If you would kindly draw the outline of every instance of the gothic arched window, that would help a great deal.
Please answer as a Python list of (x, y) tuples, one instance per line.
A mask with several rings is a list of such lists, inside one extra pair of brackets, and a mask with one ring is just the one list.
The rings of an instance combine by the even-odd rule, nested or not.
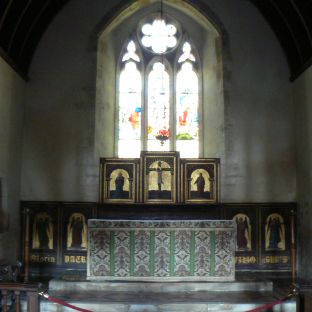
[(175, 150), (180, 151), (181, 157), (199, 157), (199, 146), (200, 136), (199, 119), (201, 108), (199, 92), (200, 88), (199, 69), (199, 61), (195, 46), (177, 22), (167, 15), (150, 15), (140, 23), (134, 35), (125, 42), (119, 60), (119, 73), (117, 77), (117, 100), (118, 118), (117, 123), (118, 157), (139, 157), (141, 150), (156, 151), (164, 151)]

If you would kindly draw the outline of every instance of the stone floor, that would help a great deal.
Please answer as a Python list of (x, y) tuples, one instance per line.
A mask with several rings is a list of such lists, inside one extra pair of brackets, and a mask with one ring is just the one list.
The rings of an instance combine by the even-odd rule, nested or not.
[[(242, 274), (238, 275), (235, 282), (180, 282), (161, 283), (139, 282), (92, 282), (80, 280), (79, 281), (72, 277), (68, 277), (62, 280), (52, 280), (49, 284), (49, 294), (82, 308), (95, 312), (207, 312), (214, 311), (237, 312), (243, 312), (277, 300), (287, 295), (291, 282), (287, 275), (283, 276), (274, 276), (273, 280), (269, 275), (253, 273), (253, 275), (249, 274)], [(43, 299), (41, 301), (41, 311), (48, 312), (74, 311)], [(283, 312), (296, 312), (296, 304), (295, 300), (289, 300), (283, 304), (275, 306), (275, 308), (268, 311)]]

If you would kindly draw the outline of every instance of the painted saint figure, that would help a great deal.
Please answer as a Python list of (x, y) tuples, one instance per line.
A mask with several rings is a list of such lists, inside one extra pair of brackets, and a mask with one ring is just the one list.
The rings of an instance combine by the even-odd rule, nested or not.
[(86, 239), (87, 231), (86, 227), (85, 218), (83, 214), (79, 213), (75, 213), (70, 216), (69, 222), (67, 228), (67, 248), (72, 249), (81, 249), (86, 248)]
[(200, 201), (205, 200), (211, 199), (212, 192), (212, 186), (210, 176), (206, 169), (200, 168), (193, 168), (195, 169), (189, 171), (189, 173), (187, 173), (188, 178), (187, 179), (188, 195), (190, 199), (195, 199)]
[(266, 244), (267, 249), (283, 249), (284, 237), (284, 226), (280, 219), (278, 215), (274, 215), (270, 215), (268, 218), (266, 226), (267, 243)]
[(197, 185), (197, 189), (198, 195), (199, 197), (203, 197), (204, 193), (205, 185), (205, 180), (203, 176), (202, 172), (200, 172), (198, 177), (197, 178), (194, 183), (195, 184)]
[(158, 191), (161, 191), (161, 187), (163, 183), (162, 174), (161, 160), (160, 162), (159, 160), (158, 165), (156, 169), (157, 175), (157, 179)]
[(131, 194), (130, 194), (132, 187), (132, 183), (133, 179), (130, 178), (129, 173), (129, 172), (121, 168), (116, 168), (111, 172), (107, 179), (107, 182), (108, 198), (112, 199), (121, 200), (125, 200), (130, 198)]
[(148, 177), (147, 178), (147, 188), (148, 192), (147, 193), (148, 199), (163, 199), (170, 200), (172, 194), (171, 190), (172, 184), (172, 169), (169, 164), (165, 161), (161, 161), (157, 159), (151, 163), (148, 168), (147, 173)]
[(237, 249), (240, 251), (247, 250), (251, 250), (251, 227), (249, 222), (249, 218), (244, 214), (239, 214), (234, 217), (235, 221), (236, 219), (237, 231)]
[(48, 233), (49, 221), (47, 218), (39, 218), (37, 221), (37, 227), (39, 242), (39, 248), (42, 249), (49, 249), (48, 245), (49, 243), (49, 237)]
[(77, 217), (73, 219), (70, 226), (71, 226), (72, 232), (72, 238), (71, 247), (76, 248), (80, 248), (82, 243), (82, 240), (83, 224), (80, 216)]
[(32, 245), (34, 249), (52, 249), (53, 247), (53, 226), (51, 218), (46, 212), (42, 212), (44, 213), (40, 213), (35, 217), (34, 221), (33, 232), (33, 240)]
[(116, 197), (121, 198), (123, 194), (123, 190), (125, 179), (121, 172), (119, 172), (115, 180), (116, 192)]

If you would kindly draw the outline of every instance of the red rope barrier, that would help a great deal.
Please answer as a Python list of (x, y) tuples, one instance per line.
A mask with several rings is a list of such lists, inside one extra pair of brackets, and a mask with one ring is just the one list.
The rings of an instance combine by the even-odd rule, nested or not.
[(271, 303), (266, 304), (262, 306), (258, 307), (257, 308), (246, 311), (247, 312), (257, 312), (264, 311), (273, 307), (274, 306), (282, 303), (290, 297), (290, 295), (287, 295), (287, 296), (281, 299), (275, 301)]
[(57, 303), (64, 306), (68, 307), (77, 311), (86, 312), (93, 312), (90, 310), (88, 310), (80, 308), (76, 306), (70, 304), (57, 298), (52, 297), (46, 293), (40, 292), (39, 295), (40, 295), (52, 302)]
[[(51, 296), (46, 293), (40, 292), (39, 295), (40, 295), (52, 302), (57, 303), (75, 310), (77, 311), (86, 312), (93, 312), (90, 310), (86, 310), (70, 304), (57, 298), (55, 298)], [(291, 294), (290, 294), (285, 297), (281, 299), (275, 301), (271, 303), (266, 304), (257, 308), (246, 311), (247, 312), (260, 312), (271, 308), (274, 306), (282, 303), (289, 298), (290, 298)]]

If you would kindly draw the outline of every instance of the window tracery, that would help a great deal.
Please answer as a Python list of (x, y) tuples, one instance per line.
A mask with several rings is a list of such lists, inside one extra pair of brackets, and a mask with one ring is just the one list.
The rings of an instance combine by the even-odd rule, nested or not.
[(117, 129), (118, 147), (118, 157), (139, 157), (141, 150), (154, 151), (164, 151), (175, 150), (180, 151), (181, 157), (199, 157), (199, 143), (200, 139), (199, 122), (199, 110), (200, 106), (199, 97), (200, 82), (198, 75), (198, 61), (194, 45), (183, 35), (184, 40), (181, 40), (181, 29), (178, 23), (169, 17), (152, 16), (145, 19), (138, 26), (137, 34), (139, 34), (137, 39), (133, 36), (127, 43), (121, 55), (119, 66), (120, 70), (118, 86), (118, 125)]

